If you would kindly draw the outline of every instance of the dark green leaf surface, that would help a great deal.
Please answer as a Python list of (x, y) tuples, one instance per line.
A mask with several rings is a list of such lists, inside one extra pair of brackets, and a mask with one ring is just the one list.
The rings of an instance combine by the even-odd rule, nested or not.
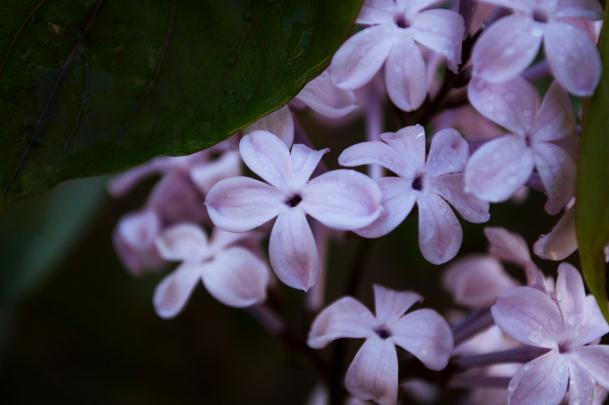
[(609, 14), (606, 10), (605, 15), (604, 27), (599, 44), (603, 66), (603, 72), (601, 81), (594, 95), (586, 106), (577, 181), (576, 214), (577, 235), (582, 268), (588, 287), (596, 298), (606, 318), (609, 319), (609, 311), (607, 305), (607, 292), (606, 279), (607, 267), (603, 250), (609, 242), (609, 28)]
[(160, 154), (186, 154), (210, 146), (289, 101), (307, 82), (324, 69), (332, 55), (347, 35), (362, 0), (124, 0), (2, 0), (0, 7), (0, 162), (0, 204), (43, 190), (64, 179), (110, 172), (133, 165)]
[(94, 210), (102, 205), (104, 190), (104, 177), (77, 180), (65, 183), (50, 192), (22, 202), (8, 209), (0, 215), (0, 309), (16, 302), (26, 290), (32, 287), (46, 275), (68, 251), (87, 224)]

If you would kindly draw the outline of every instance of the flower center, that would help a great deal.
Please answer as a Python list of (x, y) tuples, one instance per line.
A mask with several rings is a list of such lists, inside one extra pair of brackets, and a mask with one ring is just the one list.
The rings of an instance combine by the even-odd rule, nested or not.
[(532, 18), (533, 16), (534, 21), (541, 23), (546, 23), (548, 22), (548, 18), (546, 13), (542, 11), (538, 10), (535, 10), (533, 13)]
[(413, 179), (411, 187), (415, 190), (420, 191), (423, 189), (423, 179), (422, 175), (418, 175)]
[(409, 28), (410, 26), (410, 24), (406, 17), (402, 14), (399, 14), (394, 17), (394, 20), (397, 26), (401, 28)]
[(570, 350), (570, 349), (569, 345), (565, 343), (562, 343), (558, 345), (559, 353), (564, 354), (564, 353), (568, 353)]
[(392, 336), (391, 332), (385, 327), (382, 326), (375, 329), (375, 333), (382, 339), (384, 340)]
[(299, 205), (302, 200), (302, 197), (298, 194), (294, 194), (285, 202), (289, 207), (293, 208)]

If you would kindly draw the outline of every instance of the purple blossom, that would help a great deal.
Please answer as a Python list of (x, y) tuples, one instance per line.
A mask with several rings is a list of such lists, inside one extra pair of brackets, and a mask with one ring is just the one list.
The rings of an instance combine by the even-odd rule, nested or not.
[(244, 177), (235, 177), (219, 181), (207, 195), (206, 204), (211, 219), (216, 226), (232, 232), (248, 231), (276, 218), (270, 237), (269, 246), (270, 262), (277, 275), (286, 285), (307, 291), (319, 278), (320, 264), (315, 240), (306, 218), (309, 215), (329, 228), (344, 230), (354, 230), (368, 225), (378, 217), (380, 210), (380, 190), (374, 182), (363, 174), (350, 170), (336, 170), (327, 172), (311, 180), (310, 177), (327, 150), (316, 151), (297, 143), (290, 149), (273, 134), (265, 131), (256, 131), (243, 137), (240, 143), (240, 152), (245, 164), (266, 182)]
[(237, 234), (215, 229), (210, 242), (200, 227), (186, 223), (175, 225), (165, 230), (156, 240), (159, 253), (166, 261), (181, 261), (179, 267), (162, 280), (154, 292), (154, 304), (157, 314), (164, 319), (176, 316), (182, 309), (198, 283), (202, 281), (208, 291), (219, 301), (229, 306), (238, 307), (247, 307), (266, 300), (266, 290), (269, 279), (269, 270), (264, 262), (248, 250), (236, 244), (251, 236), (245, 233)]
[(344, 297), (325, 308), (316, 318), (309, 333), (308, 346), (318, 349), (324, 347), (334, 340), (341, 338), (364, 338), (365, 342), (356, 355), (347, 372), (345, 383), (347, 389), (353, 396), (362, 400), (373, 400), (381, 404), (395, 404), (397, 400), (398, 380), (398, 361), (395, 346), (401, 347), (414, 355), (427, 367), (433, 370), (440, 370), (446, 367), (453, 348), (453, 338), (450, 328), (444, 319), (434, 311), (429, 309), (421, 309), (405, 314), (414, 304), (422, 299), (418, 294), (411, 292), (399, 292), (374, 285), (375, 316), (359, 301), (351, 297)]
[(470, 154), (468, 144), (455, 129), (446, 129), (439, 132), (432, 138), (430, 150), (426, 161), (425, 150), (425, 135), (423, 127), (416, 125), (401, 129), (396, 133), (384, 133), (380, 135), (381, 141), (363, 142), (347, 148), (339, 157), (340, 164), (346, 166), (354, 166), (366, 164), (379, 164), (397, 175), (392, 177), (384, 177), (378, 180), (383, 196), (383, 209), (378, 219), (370, 225), (355, 232), (366, 237), (379, 237), (387, 234), (397, 227), (408, 215), (416, 203), (418, 207), (419, 223), (419, 246), (424, 257), (433, 264), (441, 264), (451, 259), (457, 254), (462, 242), (462, 228), (449, 203), (468, 221), (478, 223), (489, 220), (488, 204), (463, 191), (463, 172)]
[(438, 0), (409, 1), (404, 0), (367, 0), (356, 22), (368, 26), (345, 42), (335, 55), (331, 64), (332, 78), (338, 87), (349, 89), (360, 88), (371, 80), (384, 64), (385, 81), (389, 96), (395, 105), (406, 111), (418, 108), (425, 98), (428, 88), (426, 65), (419, 46), (423, 46), (446, 57), (449, 66), (454, 70), (461, 60), (461, 43), (464, 33), (463, 19), (457, 12), (443, 9), (426, 9), (438, 3)]
[(508, 290), (499, 295), (497, 302), (492, 308), (492, 314), (498, 326), (507, 334), (522, 344), (548, 349), (548, 352), (521, 367), (511, 380), (508, 390), (508, 404), (559, 404), (569, 388), (569, 399), (571, 404), (579, 404), (592, 403), (596, 383), (609, 390), (609, 346), (597, 344), (598, 339), (609, 332), (609, 326), (603, 317), (596, 301), (592, 295), (586, 296), (582, 279), (576, 268), (564, 262), (559, 267), (554, 295), (533, 287), (516, 287)]
[(536, 89), (523, 78), (516, 78), (504, 83), (494, 84), (475, 79), (469, 84), (468, 95), (473, 106), (483, 115), (510, 131), (508, 134), (496, 138), (481, 146), (472, 156), (465, 171), (465, 189), (486, 201), (495, 202), (505, 201), (527, 182), (536, 168), (548, 197), (546, 209), (549, 213), (555, 214), (567, 204), (574, 194), (576, 163), (565, 142), (575, 139), (575, 120), (569, 98), (557, 82), (552, 83), (541, 105)]
[(474, 75), (491, 82), (502, 82), (513, 78), (520, 74), (535, 58), (543, 41), (545, 54), (555, 78), (571, 93), (580, 96), (588, 96), (592, 94), (600, 79), (601, 71), (601, 62), (595, 43), (577, 24), (578, 19), (596, 20), (601, 18), (602, 12), (600, 4), (595, 0), (483, 0), (489, 3), (513, 9), (515, 14), (502, 18), (485, 30), (477, 42), (472, 55)]

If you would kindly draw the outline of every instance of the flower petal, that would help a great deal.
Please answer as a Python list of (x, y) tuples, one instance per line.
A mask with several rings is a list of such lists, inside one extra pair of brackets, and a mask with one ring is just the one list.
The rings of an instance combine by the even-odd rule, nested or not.
[(155, 242), (160, 255), (166, 260), (177, 261), (199, 261), (206, 255), (208, 248), (208, 242), (207, 237), (203, 231), (199, 226), (188, 223), (183, 223), (174, 225), (164, 230), (157, 238)]
[(430, 149), (425, 167), (425, 172), (435, 176), (440, 176), (452, 173), (463, 172), (466, 166), (470, 153), (469, 145), (457, 130), (451, 129), (443, 129), (435, 134), (432, 139)]
[(398, 157), (404, 161), (405, 168), (403, 173), (395, 173), (405, 177), (414, 177), (415, 173), (423, 168), (425, 164), (426, 154), (426, 145), (425, 130), (421, 125), (418, 124), (405, 127), (394, 133), (390, 132), (384, 133), (380, 135), (381, 140), (391, 146), (397, 153)]
[(380, 69), (390, 52), (394, 42), (395, 36), (393, 30), (387, 25), (384, 24), (364, 29), (347, 40), (336, 53), (333, 58), (330, 66), (332, 79), (337, 86), (344, 89), (356, 89), (368, 83)]
[(377, 219), (369, 225), (363, 228), (357, 229), (355, 232), (360, 235), (369, 238), (375, 238), (383, 236), (391, 232), (400, 224), (401, 224), (411, 211), (417, 198), (418, 192), (412, 189), (411, 182), (399, 177), (385, 177), (378, 180), (378, 184), (381, 189), (382, 196), (380, 213)]
[(390, 325), (393, 335), (390, 339), (396, 344), (411, 353), (416, 357), (428, 368), (434, 370), (441, 370), (445, 368), (453, 349), (453, 337), (452, 332), (447, 322), (436, 312), (430, 309), (420, 309), (407, 314), (403, 317)]
[(309, 215), (330, 228), (342, 230), (353, 230), (369, 225), (379, 216), (381, 208), (381, 192), (377, 184), (364, 174), (351, 170), (340, 169), (327, 172), (309, 182), (302, 192), (302, 207)]
[(543, 141), (548, 142), (566, 138), (576, 134), (576, 124), (570, 99), (568, 95), (558, 82), (554, 81), (551, 85), (544, 98), (543, 102), (536, 115), (531, 137), (533, 141)]
[(161, 178), (161, 179), (154, 187), (148, 198), (147, 205), (150, 208), (155, 210), (164, 223), (191, 222), (200, 222), (204, 217), (204, 211), (201, 205), (202, 201), (202, 197), (200, 193), (191, 181), (188, 175), (180, 170), (169, 173)]
[(376, 320), (370, 311), (359, 301), (351, 297), (343, 297), (325, 308), (315, 319), (311, 327), (308, 337), (307, 343), (311, 348), (320, 349), (326, 346), (334, 340), (341, 338), (366, 338), (374, 335), (374, 328), (376, 324)]
[(227, 151), (218, 160), (210, 162), (206, 162), (193, 166), (189, 171), (190, 178), (197, 188), (202, 194), (206, 195), (214, 184), (223, 179), (237, 176), (241, 174), (241, 160), (239, 154), (235, 151)]
[(522, 267), (527, 267), (532, 261), (527, 243), (522, 236), (516, 233), (508, 231), (507, 229), (499, 227), (486, 227), (484, 230), (485, 235), (489, 242), (489, 250), (492, 256), (504, 261), (513, 263)]
[(214, 260), (203, 265), (202, 276), (203, 283), (214, 298), (226, 305), (234, 307), (247, 307), (262, 302), (266, 299), (266, 290), (269, 280), (269, 271), (264, 262), (246, 249), (239, 247), (232, 247), (222, 251), (215, 256)]
[(426, 66), (420, 51), (412, 39), (407, 34), (402, 34), (396, 39), (395, 43), (388, 56), (385, 66), (385, 78), (387, 91), (390, 98), (397, 107), (405, 111), (411, 111), (418, 108), (423, 102), (427, 94), (428, 84)]
[(160, 266), (163, 262), (158, 253), (154, 242), (156, 238), (161, 231), (161, 221), (157, 213), (153, 210), (146, 209), (142, 211), (127, 214), (121, 218), (112, 236), (114, 246), (124, 266), (128, 268), (132, 273), (138, 275), (148, 268), (154, 268)]
[(572, 206), (564, 214), (548, 234), (541, 236), (534, 245), (534, 251), (537, 256), (545, 259), (557, 261), (565, 259), (573, 253), (578, 247), (575, 224), (575, 210)]
[(491, 256), (487, 256), (475, 255), (461, 258), (453, 262), (445, 271), (443, 277), (443, 287), (450, 292), (454, 301), (458, 304), (471, 308), (486, 308), (494, 304), (498, 294), (507, 289), (518, 285), (505, 271), (500, 262), (495, 258)]
[(275, 135), (267, 131), (257, 130), (246, 135), (242, 138), (239, 144), (240, 153), (245, 164), (256, 174), (270, 184), (280, 189), (285, 190), (289, 183), (289, 179), (292, 172), (290, 156), (287, 146)]
[(435, 193), (428, 192), (421, 196), (417, 200), (419, 216), (418, 236), (420, 249), (422, 254), (426, 260), (434, 264), (441, 264), (446, 262), (455, 257), (462, 243), (462, 229), (460, 224), (455, 215), (447, 203)]
[(372, 287), (374, 288), (375, 310), (377, 320), (382, 323), (389, 323), (397, 320), (417, 302), (422, 301), (422, 297), (417, 293), (406, 291), (397, 291), (386, 288), (377, 284)]
[(510, 382), (508, 392), (507, 405), (524, 405), (559, 404), (565, 395), (569, 379), (569, 370), (568, 363), (564, 356), (559, 355), (554, 352), (550, 352), (522, 366)]
[(548, 200), (545, 206), (546, 211), (551, 214), (557, 214), (575, 196), (575, 180), (577, 172), (577, 165), (573, 158), (561, 147), (553, 143), (547, 142), (534, 142), (532, 146), (534, 153), (534, 158), (536, 167), (548, 196)]
[(393, 148), (385, 143), (378, 141), (370, 141), (355, 144), (349, 147), (342, 152), (338, 159), (340, 165), (348, 167), (370, 164), (378, 164), (395, 173), (402, 176), (408, 176), (410, 172), (408, 167), (403, 160), (403, 156), (399, 155)]
[(289, 147), (292, 145), (294, 136), (294, 122), (292, 114), (289, 107), (286, 105), (279, 109), (265, 116), (251, 125), (244, 129), (244, 133), (247, 134), (259, 130), (265, 131), (274, 134), (278, 137)]
[(194, 288), (200, 279), (202, 270), (202, 266), (198, 264), (182, 264), (174, 271), (164, 278), (155, 290), (153, 300), (154, 307), (158, 315), (162, 318), (166, 319), (174, 317), (180, 312), (188, 300)]
[(314, 237), (305, 216), (304, 211), (299, 207), (283, 210), (277, 218), (270, 235), (269, 246), (269, 252), (270, 262), (274, 271), (282, 282), (291, 287), (306, 291), (318, 281), (320, 270), (320, 261)]
[(533, 61), (538, 52), (542, 39), (543, 31), (530, 17), (521, 15), (512, 15), (500, 19), (488, 28), (484, 30), (474, 47), (472, 55), (473, 67), (473, 74), (491, 82), (502, 82), (517, 76)]
[(378, 24), (391, 23), (393, 22), (392, 10), (395, 6), (393, 0), (366, 0), (356, 21), (357, 24), (374, 25)]
[(473, 194), (484, 201), (495, 202), (501, 202), (510, 198), (528, 180), (532, 173), (534, 165), (533, 151), (527, 147), (524, 139), (514, 135), (505, 135), (483, 145), (473, 154), (468, 163), (465, 172), (465, 191)]
[(569, 405), (594, 404), (595, 383), (590, 373), (576, 362), (569, 362), (570, 377), (569, 380)]
[(594, 345), (590, 346), (582, 346), (574, 350), (575, 361), (590, 373), (594, 380), (605, 389), (609, 390), (609, 373), (607, 373), (609, 365), (609, 345)]
[(558, 9), (556, 11), (556, 17), (563, 18), (567, 18), (572, 17), (593, 20), (598, 20), (602, 18), (602, 7), (598, 0), (560, 0)]
[(424, 11), (418, 14), (412, 23), (413, 36), (415, 41), (440, 54), (446, 57), (449, 62), (455, 66), (461, 64), (461, 46), (464, 35), (464, 22), (462, 16), (453, 11), (444, 9), (433, 9)]
[(586, 320), (573, 330), (574, 334), (570, 338), (570, 342), (572, 346), (582, 346), (596, 341), (609, 332), (609, 325), (603, 315), (596, 300), (591, 294), (586, 297)]
[(476, 78), (472, 79), (468, 87), (468, 96), (469, 100), (476, 110), (488, 119), (508, 129), (512, 132), (524, 136), (533, 125), (535, 116), (540, 104), (539, 96), (535, 88), (527, 81), (519, 76), (508, 81), (500, 83), (492, 83)]
[(303, 144), (296, 144), (292, 147), (290, 156), (293, 174), (292, 172), (292, 178), (290, 182), (291, 188), (295, 190), (300, 190), (309, 180), (309, 179), (317, 167), (324, 154), (326, 154), (330, 149), (316, 150), (312, 149)]
[(527, 12), (533, 12), (533, 7), (537, 4), (530, 0), (485, 0), (484, 2), (501, 7)]
[(563, 320), (557, 306), (549, 296), (540, 290), (530, 287), (516, 287), (505, 291), (498, 296), (496, 304), (492, 306), (491, 311), (497, 325), (506, 333), (514, 339), (524, 344), (546, 348), (556, 348), (563, 335)]
[(208, 194), (205, 202), (211, 221), (217, 226), (225, 230), (233, 232), (244, 232), (255, 228), (267, 222), (277, 216), (287, 196), (275, 188), (260, 181), (245, 177), (235, 177), (222, 180), (214, 185)]
[(568, 328), (576, 328), (585, 318), (587, 310), (586, 294), (582, 278), (577, 269), (570, 264), (566, 263), (561, 263), (558, 268), (558, 276), (556, 282), (556, 297), (564, 320)]
[(321, 115), (328, 118), (340, 118), (346, 116), (357, 108), (357, 100), (353, 92), (349, 90), (345, 90), (335, 86), (332, 81), (329, 71), (324, 71), (322, 74), (307, 84), (303, 89), (296, 97), (297, 100), (308, 106), (316, 112)]
[(488, 221), (490, 218), (488, 202), (481, 200), (474, 195), (464, 192), (464, 176), (461, 172), (454, 174), (449, 174), (439, 177), (431, 179), (433, 190), (437, 193), (456, 209), (467, 221), (475, 223), (482, 223)]
[(556, 21), (546, 25), (544, 41), (545, 54), (555, 78), (571, 93), (578, 96), (591, 96), (600, 80), (602, 66), (597, 48), (593, 41), (581, 30), (573, 25)]
[(394, 345), (388, 340), (383, 340), (377, 337), (372, 337), (367, 339), (358, 352), (348, 369), (345, 380), (345, 386), (351, 395), (361, 400), (373, 400), (381, 405), (392, 405), (397, 402), (398, 380), (398, 367), (397, 354)]

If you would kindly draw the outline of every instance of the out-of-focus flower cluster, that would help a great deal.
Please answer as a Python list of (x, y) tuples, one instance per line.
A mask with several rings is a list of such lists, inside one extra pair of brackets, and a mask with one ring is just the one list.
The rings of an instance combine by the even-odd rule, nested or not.
[[(344, 387), (355, 402), (368, 400), (394, 405), (402, 394), (424, 401), (433, 399), (441, 385), (468, 389), (468, 403), (559, 404), (567, 397), (570, 404), (601, 403), (609, 387), (609, 346), (598, 344), (609, 329), (594, 298), (587, 294), (577, 268), (561, 262), (555, 275), (542, 273), (522, 237), (504, 228), (486, 227), (489, 253), (459, 257), (444, 269), (443, 284), (461, 310), (444, 318), (432, 309), (415, 307), (423, 300), (417, 293), (374, 286), (374, 314), (354, 296), (343, 296), (324, 306), (327, 244), (348, 230), (366, 239), (383, 237), (396, 229), (417, 206), (419, 251), (430, 264), (442, 265), (456, 258), (464, 237), (458, 215), (472, 224), (490, 220), (489, 203), (526, 200), (529, 190), (546, 194), (548, 215), (562, 214), (555, 227), (535, 243), (533, 251), (541, 259), (565, 260), (577, 249), (574, 209), (580, 123), (571, 96), (591, 96), (600, 79), (601, 70), (594, 25), (603, 12), (597, 0), (487, 0), (479, 3), (466, 0), (447, 5), (436, 0), (366, 0), (357, 21), (361, 28), (338, 49), (328, 69), (308, 84), (291, 102), (218, 145), (186, 157), (158, 157), (113, 179), (108, 188), (113, 196), (121, 198), (147, 177), (159, 177), (143, 208), (122, 217), (113, 235), (115, 248), (126, 268), (137, 276), (179, 263), (158, 285), (152, 302), (163, 319), (178, 315), (200, 281), (214, 298), (231, 307), (248, 307), (272, 333), (282, 334), (290, 320), (282, 319), (265, 303), (269, 292), (283, 284), (307, 292), (309, 309), (317, 314), (304, 341), (313, 354), (339, 338), (365, 339), (346, 372)], [(328, 149), (315, 149), (300, 125), (293, 110), (309, 108), (322, 124), (339, 125), (360, 114), (366, 122), (365, 139), (355, 138), (337, 159), (341, 169), (329, 170), (322, 161)], [(402, 122), (402, 128), (385, 129), (383, 106), (387, 98)], [(335, 389), (326, 381), (313, 398), (324, 404)], [(523, 270), (522, 278), (505, 272), (505, 262)], [(438, 378), (425, 381), (430, 372), (410, 373), (426, 367)], [(353, 168), (366, 165), (368, 175)], [(409, 353), (398, 356), (397, 346)]]

